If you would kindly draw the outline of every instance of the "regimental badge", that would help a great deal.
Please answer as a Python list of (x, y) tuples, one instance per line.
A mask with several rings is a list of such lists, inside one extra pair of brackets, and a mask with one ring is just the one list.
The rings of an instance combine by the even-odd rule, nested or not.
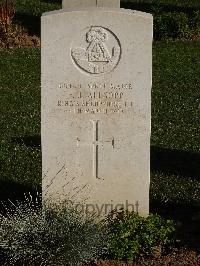
[(111, 72), (118, 64), (120, 60), (121, 56), (121, 48), (120, 43), (117, 37), (110, 31), (102, 27), (92, 26), (86, 34), (85, 44), (86, 48), (75, 48), (71, 49), (71, 55), (76, 65), (87, 73), (94, 74), (99, 75), (97, 74), (107, 73)]

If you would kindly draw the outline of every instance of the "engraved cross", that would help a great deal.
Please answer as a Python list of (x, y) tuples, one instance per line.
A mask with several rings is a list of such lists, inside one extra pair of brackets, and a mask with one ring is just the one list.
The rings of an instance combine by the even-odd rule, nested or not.
[[(100, 179), (99, 176), (99, 147), (100, 145), (103, 146), (106, 144), (111, 143), (111, 144), (114, 149), (114, 138), (111, 139), (113, 140), (104, 141), (100, 141), (99, 138), (99, 121), (97, 120), (92, 120), (93, 128), (93, 139), (92, 143), (93, 149), (93, 176), (98, 179)], [(77, 146), (79, 146), (79, 142), (81, 141), (78, 137), (77, 139)]]

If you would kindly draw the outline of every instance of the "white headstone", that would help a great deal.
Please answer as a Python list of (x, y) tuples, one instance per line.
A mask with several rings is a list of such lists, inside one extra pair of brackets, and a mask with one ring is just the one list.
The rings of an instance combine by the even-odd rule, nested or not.
[(43, 180), (43, 195), (44, 199), (58, 200), (73, 199), (84, 202), (87, 212), (94, 211), (101, 215), (107, 214), (110, 210), (121, 207), (132, 209), (145, 216), (149, 211), (150, 156), (151, 89), (152, 77), (152, 18), (150, 14), (129, 10), (106, 8), (89, 8), (87, 9), (63, 10), (46, 13), (42, 17), (42, 146)]
[(120, 6), (120, 0), (63, 0), (62, 3), (62, 5), (64, 9), (69, 8), (80, 8), (97, 7), (104, 7), (119, 8)]

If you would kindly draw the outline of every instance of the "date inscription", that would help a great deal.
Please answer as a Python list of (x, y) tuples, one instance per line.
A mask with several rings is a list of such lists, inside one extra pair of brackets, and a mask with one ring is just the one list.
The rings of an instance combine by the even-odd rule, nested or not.
[(101, 83), (90, 83), (85, 85), (81, 84), (63, 83), (59, 85), (59, 89), (64, 90), (66, 96), (59, 99), (57, 99), (57, 107), (63, 109), (72, 114), (102, 114), (106, 115), (113, 114), (123, 114), (132, 113), (133, 109), (133, 102), (130, 96), (131, 92), (134, 88), (133, 84), (127, 83), (121, 84), (117, 84), (109, 83), (111, 84)]

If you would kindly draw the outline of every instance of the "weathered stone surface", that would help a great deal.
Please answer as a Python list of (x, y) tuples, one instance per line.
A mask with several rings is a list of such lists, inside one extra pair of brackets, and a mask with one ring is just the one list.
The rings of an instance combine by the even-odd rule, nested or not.
[(43, 15), (42, 20), (42, 145), (43, 167), (43, 197), (55, 200), (72, 199), (81, 200), (85, 199), (85, 203), (89, 212), (95, 209), (100, 215), (105, 214), (118, 204), (130, 204), (142, 215), (147, 215), (149, 210), (150, 155), (151, 88), (152, 56), (152, 16), (145, 13), (127, 10), (89, 8), (91, 9), (70, 11), (65, 10), (52, 12)]
[(120, 0), (97, 0), (97, 7), (105, 7), (116, 8), (120, 8)]
[(67, 8), (80, 8), (97, 7), (106, 7), (119, 8), (120, 6), (120, 0), (63, 0), (62, 5), (64, 9)]

